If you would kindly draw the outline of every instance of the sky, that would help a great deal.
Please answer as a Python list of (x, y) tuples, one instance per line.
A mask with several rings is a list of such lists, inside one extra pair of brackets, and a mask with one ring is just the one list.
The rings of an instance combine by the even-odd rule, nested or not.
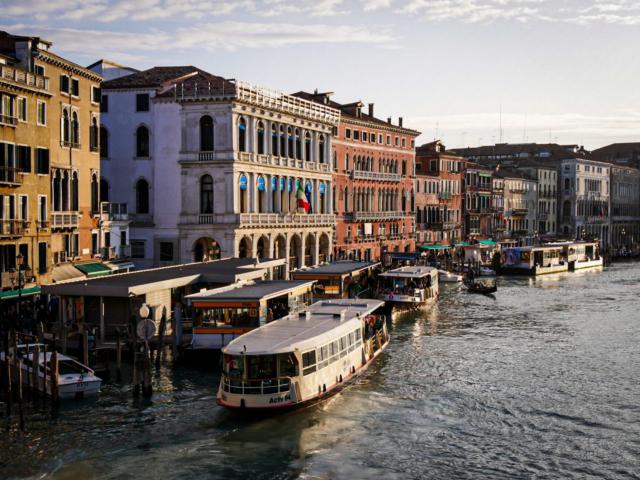
[(0, 0), (0, 30), (52, 40), (54, 51), (84, 66), (103, 58), (140, 69), (161, 65), (194, 65), (217, 75), (244, 80), (286, 92), (315, 89), (334, 92), (335, 101), (374, 103), (377, 117), (404, 118), (404, 125), (422, 132), (417, 144), (440, 138), (448, 148), (505, 142), (553, 142), (584, 145), (590, 150), (613, 142), (640, 141), (640, 0), (169, 0)]

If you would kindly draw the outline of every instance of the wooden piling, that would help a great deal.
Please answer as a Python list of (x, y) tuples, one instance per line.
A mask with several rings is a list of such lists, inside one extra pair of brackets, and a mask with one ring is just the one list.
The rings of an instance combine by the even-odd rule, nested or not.
[(156, 355), (156, 367), (158, 368), (160, 367), (161, 355), (163, 354), (164, 346), (164, 338), (166, 330), (166, 315), (164, 312), (161, 318), (159, 331), (158, 338), (158, 343)]
[(134, 397), (139, 396), (140, 392), (140, 384), (138, 379), (139, 375), (138, 376), (139, 360), (139, 354), (136, 343), (134, 343), (135, 347), (133, 351), (133, 370), (132, 375), (133, 393)]
[(38, 395), (39, 391), (39, 362), (40, 358), (39, 345), (35, 344), (31, 362), (32, 366), (32, 370), (31, 374), (32, 378), (32, 390), (34, 395)]
[(171, 320), (172, 332), (172, 357), (174, 362), (176, 361), (177, 357), (177, 347), (178, 349), (177, 340), (177, 334), (176, 327), (177, 323), (175, 315), (174, 315)]
[(120, 331), (118, 328), (116, 331), (116, 377), (118, 382), (122, 381), (121, 380), (121, 371), (122, 351), (122, 346), (120, 336)]
[(4, 384), (5, 392), (5, 397), (7, 417), (10, 417), (11, 413), (12, 399), (12, 378), (11, 359), (7, 356), (5, 356), (4, 364), (5, 376), (5, 386)]
[(51, 388), (51, 393), (52, 405), (57, 405), (59, 401), (59, 387), (58, 383), (59, 369), (57, 352), (55, 349), (51, 354), (50, 367), (51, 365), (51, 376), (50, 380)]
[(84, 365), (89, 366), (89, 361), (88, 340), (88, 330), (85, 325), (83, 329), (82, 336), (82, 345), (83, 363)]
[(19, 411), (20, 429), (24, 432), (24, 415), (23, 402), (22, 379), (22, 361), (18, 359), (17, 364), (17, 381), (18, 397)]
[(42, 384), (43, 396), (46, 402), (47, 390), (47, 348), (46, 344), (44, 344), (43, 349), (43, 380)]
[(144, 397), (149, 398), (152, 396), (151, 368), (151, 362), (149, 345), (146, 340), (144, 345), (143, 372), (143, 381), (142, 392)]

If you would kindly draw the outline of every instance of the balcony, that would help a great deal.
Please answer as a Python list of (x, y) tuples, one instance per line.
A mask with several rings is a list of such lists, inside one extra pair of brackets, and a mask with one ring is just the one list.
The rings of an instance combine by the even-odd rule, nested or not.
[(116, 246), (104, 247), (103, 246), (101, 256), (103, 260), (118, 260), (123, 259), (130, 258), (131, 250), (130, 245), (120, 245)]
[(100, 207), (100, 219), (104, 222), (129, 222), (129, 216), (127, 208), (127, 203), (117, 203), (101, 202)]
[(77, 211), (67, 211), (63, 212), (51, 212), (51, 229), (74, 229), (78, 228), (79, 224), (79, 215)]
[(10, 81), (38, 89), (45, 90), (49, 89), (49, 78), (37, 74), (31, 73), (21, 69), (12, 67), (8, 65), (0, 65), (0, 76), (5, 80), (10, 80)]
[(512, 208), (511, 212), (512, 216), (526, 216), (528, 213), (528, 209), (526, 208)]
[(48, 228), (49, 228), (49, 221), (45, 220), (38, 220), (36, 223), (37, 229), (40, 230), (44, 230)]
[(444, 231), (453, 230), (459, 227), (461, 224), (454, 222), (432, 222), (425, 225), (425, 230), (439, 230)]
[(364, 180), (384, 181), (393, 182), (400, 182), (402, 178), (400, 174), (392, 173), (377, 172), (373, 172), (357, 170), (353, 170), (351, 173), (351, 179)]
[(549, 216), (548, 213), (544, 212), (538, 212), (537, 216), (537, 220), (543, 221), (547, 221)]
[(13, 187), (20, 186), (23, 182), (23, 174), (21, 170), (15, 167), (0, 166), (0, 184)]
[(199, 151), (198, 154), (198, 161), (213, 161), (215, 158), (215, 152), (213, 151)]
[(358, 235), (357, 238), (358, 243), (366, 243), (373, 242), (375, 241), (375, 237), (372, 235)]
[(379, 221), (395, 219), (400, 219), (412, 214), (399, 211), (384, 211), (380, 212), (355, 212), (351, 213), (351, 221)]
[(28, 226), (29, 222), (18, 219), (2, 219), (0, 222), (0, 237), (9, 238), (14, 238), (21, 237), (24, 233)]
[(335, 225), (335, 214), (304, 214), (260, 213), (243, 213), (238, 215), (237, 214), (239, 227), (261, 228), (290, 226), (294, 227), (307, 226), (331, 226)]
[(452, 197), (452, 193), (450, 192), (439, 192), (438, 195), (439, 200), (443, 201), (446, 200), (450, 200)]
[(71, 141), (61, 140), (60, 144), (61, 144), (62, 147), (64, 147), (76, 149), (80, 149), (81, 145), (80, 143)]
[(556, 198), (556, 191), (543, 191), (538, 193), (539, 198), (545, 198), (552, 199)]
[(17, 118), (13, 116), (4, 115), (0, 114), (0, 124), (7, 126), (14, 126), (14, 128), (17, 124)]

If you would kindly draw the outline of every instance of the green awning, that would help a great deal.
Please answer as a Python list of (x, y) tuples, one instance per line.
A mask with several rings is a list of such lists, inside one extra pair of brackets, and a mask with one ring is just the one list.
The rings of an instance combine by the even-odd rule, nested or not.
[(448, 245), (424, 245), (417, 247), (421, 250), (435, 250), (448, 249), (451, 247)]
[(75, 264), (74, 266), (81, 271), (86, 274), (89, 278), (101, 276), (110, 274), (112, 270), (108, 267), (101, 263), (93, 262), (95, 263)]
[[(0, 301), (16, 299), (19, 297), (19, 291), (16, 289), (12, 290), (0, 291)], [(41, 289), (38, 285), (37, 287), (23, 288), (20, 292), (20, 296), (23, 297), (37, 295), (41, 293)]]
[(479, 240), (478, 243), (482, 245), (494, 246), (498, 244), (494, 241), (489, 239), (487, 240)]
[(471, 244), (468, 242), (458, 242), (460, 243), (456, 243), (455, 246), (456, 247), (468, 246)]

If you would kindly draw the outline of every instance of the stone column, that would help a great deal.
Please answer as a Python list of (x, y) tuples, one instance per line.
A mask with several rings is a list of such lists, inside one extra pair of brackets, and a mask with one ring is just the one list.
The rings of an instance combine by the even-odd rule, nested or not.
[(285, 241), (285, 256), (284, 279), (287, 280), (289, 279), (289, 271), (290, 267), (289, 263), (290, 251), (290, 234), (286, 234), (284, 235)]
[(312, 257), (313, 265), (318, 265), (319, 261), (319, 236), (316, 232), (316, 234), (314, 234), (314, 248), (312, 253)]
[(306, 240), (306, 236), (305, 232), (302, 232), (300, 236), (301, 236), (299, 259), (298, 265), (295, 266), (299, 267), (306, 266), (305, 260)]

